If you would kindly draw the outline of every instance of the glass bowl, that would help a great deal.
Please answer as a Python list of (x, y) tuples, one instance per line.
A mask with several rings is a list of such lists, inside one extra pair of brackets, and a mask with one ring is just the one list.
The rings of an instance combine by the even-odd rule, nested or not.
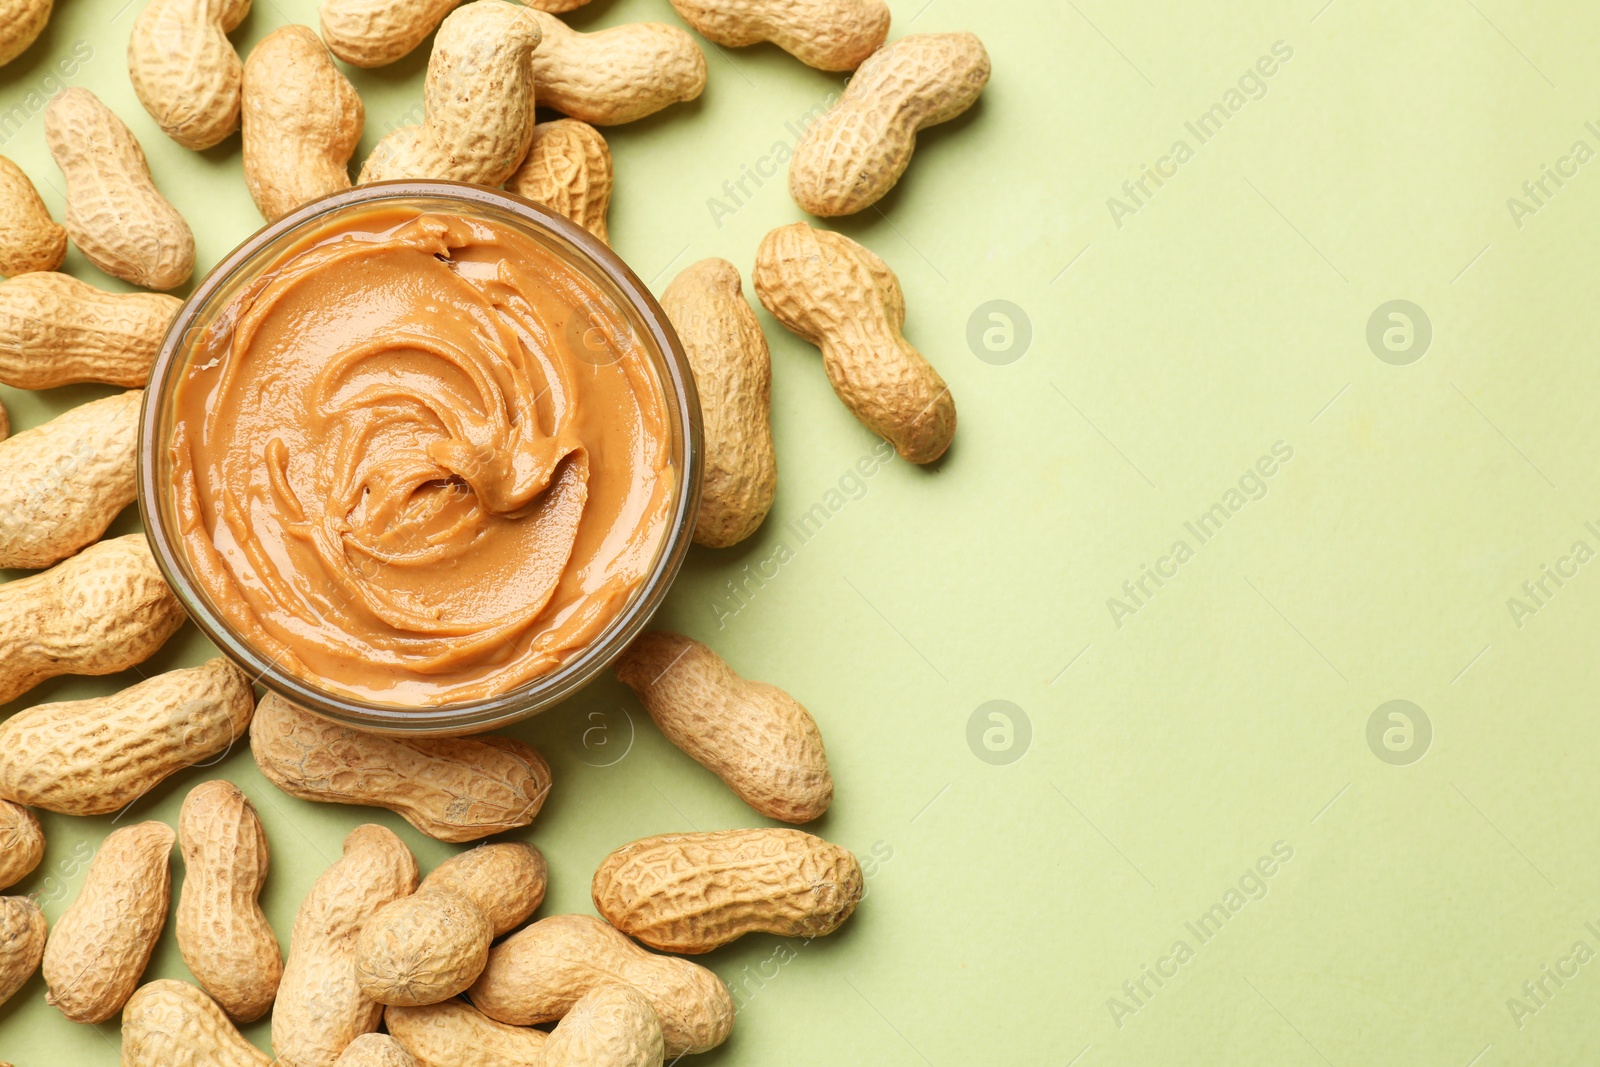
[[(138, 444), (138, 503), (155, 559), (189, 615), (218, 648), (267, 689), (329, 719), (366, 731), (417, 736), (468, 734), (503, 726), (545, 710), (579, 690), (616, 658), (660, 606), (688, 551), (700, 495), (702, 452), (701, 413), (690, 367), (671, 324), (648, 288), (611, 249), (576, 224), (524, 199), (493, 189), (446, 181), (400, 181), (371, 184), (314, 201), (256, 233), (221, 261), (196, 288), (170, 325), (154, 364), (144, 398)], [(236, 295), (311, 230), (328, 224), (340, 215), (395, 205), (487, 219), (519, 229), (589, 279), (622, 313), (656, 373), (668, 412), (675, 491), (666, 530), (647, 575), (624, 608), (596, 638), (554, 670), (500, 695), (468, 702), (427, 705), (384, 704), (318, 685), (280, 667), (229, 624), (197, 580), (175, 516), (170, 449), (176, 394), (196, 341)]]

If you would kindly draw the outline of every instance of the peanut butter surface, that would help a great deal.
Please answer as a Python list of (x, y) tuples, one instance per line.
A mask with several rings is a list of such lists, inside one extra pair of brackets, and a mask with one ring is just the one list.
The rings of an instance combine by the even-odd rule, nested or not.
[(496, 696), (553, 670), (589, 644), (623, 609), (645, 579), (665, 533), (675, 490), (668, 414), (661, 384), (621, 313), (594, 282), (511, 225), (391, 206), (342, 216), (303, 238), (238, 294), (201, 337), (178, 391), (171, 451), (181, 533), (201, 588), (234, 628), (282, 667), (324, 688), (391, 704), (434, 705)]

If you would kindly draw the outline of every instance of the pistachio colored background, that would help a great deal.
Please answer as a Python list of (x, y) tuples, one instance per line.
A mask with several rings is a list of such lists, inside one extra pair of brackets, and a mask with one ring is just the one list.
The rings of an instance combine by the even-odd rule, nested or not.
[[(775, 513), (746, 547), (693, 555), (660, 621), (710, 641), (744, 672), (783, 685), (810, 706), (825, 731), (839, 791), (818, 831), (872, 859), (869, 899), (839, 936), (807, 945), (754, 936), (707, 959), (740, 993), (738, 1027), (709, 1063), (1455, 1065), (1591, 1063), (1600, 1013), (1600, 869), (1595, 862), (1599, 564), (1561, 563), (1578, 540), (1600, 550), (1600, 474), (1595, 470), (1593, 249), (1600, 232), (1600, 163), (1563, 159), (1600, 151), (1600, 78), (1592, 54), (1600, 10), (1578, 3), (1483, 0), (1112, 3), (1107, 0), (892, 0), (896, 33), (973, 29), (992, 50), (996, 79), (974, 113), (926, 137), (908, 176), (878, 210), (836, 225), (881, 252), (906, 284), (911, 337), (951, 382), (962, 416), (955, 448), (940, 466), (850, 473), (876, 443), (833, 398), (815, 353), (768, 319), (782, 477)], [(747, 271), (767, 229), (800, 217), (778, 178), (744, 181), (841, 82), (765, 47), (729, 52), (708, 47), (712, 82), (702, 101), (608, 133), (620, 181), (612, 219), (617, 248), (657, 290), (692, 259), (720, 254)], [(558, 785), (530, 836), (549, 856), (554, 878), (543, 914), (589, 909), (588, 877), (607, 850), (647, 833), (751, 825), (754, 814), (657, 735), (626, 690), (609, 678), (516, 732), (549, 754)], [(198, 155), (166, 141), (133, 99), (122, 55), (133, 14), (116, 0), (64, 0), (42, 42), (0, 74), (2, 152), (25, 166), (59, 215), (63, 196), (35, 114), (62, 58), (85, 53), (65, 82), (97, 90), (141, 136), (160, 185), (193, 222), (205, 268), (260, 224), (239, 175), (238, 138)], [(258, 804), (276, 852), (264, 903), (283, 940), (302, 895), (358, 821), (395, 827), (428, 867), (450, 852), (384, 812), (313, 806), (276, 793), (243, 752), (170, 780), (120, 818), (173, 820), (188, 787), (219, 773), (237, 781)], [(21, 1065), (116, 1063), (117, 1029), (63, 1022), (35, 978), (0, 1014), (0, 1058)], [(47, 859), (21, 888), (59, 917), (113, 820), (46, 816)], [(369, 110), (363, 151), (419, 103), (426, 48), (393, 67), (355, 75)], [(1432, 345), (1408, 366), (1380, 360), (1366, 341), (1373, 310), (1398, 298), (1424, 309)], [(1278, 42), (1293, 51), (1207, 142), (1187, 130)], [(315, 22), (314, 0), (260, 0), (235, 38), (242, 50), (285, 21)], [(1373, 710), (1394, 699), (1422, 708), (1433, 734), (1420, 761), (1422, 732), (1367, 742)], [(675, 16), (665, 0), (597, 0), (572, 19), (583, 28)], [(1193, 553), (1117, 621), (1107, 602), (1182, 539)], [(22, 428), (103, 390), (0, 394)], [(1147, 164), (1178, 172), (1127, 213), (1106, 203)], [(1548, 565), (1575, 572), (1517, 622), (1507, 604)], [(1185, 528), (1245, 478), (1236, 513), (1204, 544)], [(133, 676), (41, 685), (28, 703), (109, 692)], [(144, 668), (148, 674), (211, 654), (189, 630)], [(991, 299), (1013, 303), (1032, 330), (1025, 353), (1005, 317), (968, 322)], [(1280, 441), (1293, 455), (1259, 483), (1245, 475)], [(169, 935), (148, 975), (187, 976)], [(1205, 942), (1187, 927), (1216, 904), (1227, 921)], [(973, 714), (995, 699), (1022, 709), (998, 720)], [(106, 284), (75, 252), (67, 269)], [(1180, 138), (1192, 158), (1161, 162)]]

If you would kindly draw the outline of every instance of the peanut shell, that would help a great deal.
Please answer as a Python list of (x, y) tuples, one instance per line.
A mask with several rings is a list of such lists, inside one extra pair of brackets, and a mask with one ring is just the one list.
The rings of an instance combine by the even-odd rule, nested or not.
[(376, 1031), (384, 1009), (360, 992), (355, 965), (355, 945), (364, 924), (385, 904), (413, 893), (419, 872), (413, 855), (393, 832), (372, 823), (356, 827), (345, 839), (343, 855), (318, 878), (298, 910), (291, 933), (289, 953), (272, 1012), (272, 1043), (282, 1067), (330, 1067), (358, 1036)]
[(50, 991), (45, 1000), (74, 1022), (100, 1023), (116, 1015), (134, 991), (165, 925), (170, 891), (169, 860), (175, 834), (165, 823), (150, 821), (115, 830), (107, 837), (89, 865), (78, 897), (59, 918), (46, 943), (42, 970)]
[(699, 98), (707, 83), (706, 58), (688, 34), (679, 28), (658, 23), (626, 23), (591, 33), (579, 33), (549, 13), (529, 9), (528, 15), (543, 32), (543, 41), (532, 57), (537, 103), (595, 126), (617, 125), (641, 119), (675, 103)]
[(21, 389), (38, 390), (82, 382), (100, 382), (127, 387), (144, 386), (163, 337), (182, 302), (173, 297), (154, 293), (108, 293), (62, 273), (36, 272), (16, 276), (0, 284), (0, 383)]
[(420, 1067), (541, 1067), (543, 1050), (550, 1036), (542, 1030), (508, 1025), (492, 1020), (459, 998), (433, 1005), (413, 1007), (391, 1006), (385, 1010), (385, 1022), (390, 1034), (412, 1053)]
[(662, 293), (661, 304), (676, 330), (692, 368), (701, 407), (705, 445), (702, 495), (694, 536), (695, 543), (715, 548), (729, 547), (752, 535), (769, 513), (776, 491), (777, 467), (771, 427), (771, 353), (754, 312), (744, 296), (738, 269), (724, 259), (706, 259), (686, 267)]
[(968, 110), (979, 98), (990, 76), (990, 59), (980, 40), (971, 33), (916, 34), (892, 42), (865, 60), (836, 104), (801, 136), (794, 147), (789, 176), (791, 195), (802, 209), (819, 216), (851, 215), (875, 204), (895, 186), (909, 166), (919, 130), (951, 120)]
[(407, 1050), (390, 1036), (374, 1033), (360, 1036), (348, 1046), (335, 1062), (335, 1067), (417, 1067), (417, 1061)]
[(143, 151), (128, 127), (92, 93), (83, 88), (69, 88), (56, 95), (45, 109), (45, 140), (67, 183), (66, 228), (71, 239), (93, 264), (107, 273), (146, 289), (165, 290), (185, 283), (193, 272), (195, 253), (193, 234), (184, 219), (156, 188)]
[(46, 921), (37, 903), (27, 896), (0, 897), (0, 1006), (24, 986), (38, 969), (46, 946), (47, 934)]
[(714, 973), (687, 960), (647, 953), (611, 926), (586, 915), (559, 915), (540, 920), (502, 941), (491, 950), (488, 965), (469, 992), (474, 1005), (488, 1017), (510, 1025), (525, 1026), (562, 1019), (584, 995), (599, 986), (616, 982), (632, 985), (645, 995), (659, 1017), (667, 1057), (708, 1050), (726, 1041), (734, 1022), (734, 1005), (728, 989)]
[(499, 0), (474, 0), (446, 16), (435, 39), (424, 85), (424, 119), (420, 127), (400, 127), (381, 141), (361, 171), (361, 183), (402, 178), (454, 180), (498, 187), (512, 176), (527, 154), (535, 123), (531, 56), (540, 43), (541, 33), (523, 8)]
[[(55, 222), (28, 175), (10, 159), (0, 156), (0, 218), (6, 219), (6, 226), (0, 233), (0, 275), (10, 276), (37, 271), (54, 271), (63, 263), (67, 248), (66, 229)], [(6, 0), (0, 0), (0, 9), (4, 8)]]
[(199, 667), (160, 674), (109, 697), (38, 705), (16, 714), (0, 726), (0, 797), (71, 816), (104, 814), (124, 808), (171, 775), (226, 751), (246, 731), (253, 708), (253, 691), (247, 674), (220, 656)]
[(227, 781), (215, 780), (198, 785), (186, 796), (179, 817), (179, 839), (186, 870), (176, 913), (176, 937), (181, 954), (200, 985), (233, 1020), (250, 1023), (264, 1015), (271, 1005), (284, 967), (279, 943), (258, 901), (268, 870), (271, 849), (255, 808), (239, 788)]
[(374, 147), (360, 169), (357, 184), (364, 185), (379, 181), (399, 180), (443, 173), (448, 170), (448, 163), (429, 141), (422, 125), (414, 124), (397, 127), (383, 137)]
[(101, 541), (44, 572), (0, 584), (0, 704), (7, 703), (44, 680), (64, 674), (103, 675), (125, 670), (144, 661), (181, 627), (187, 616), (159, 571), (143, 533)]
[(507, 182), (506, 189), (553, 211), (585, 228), (603, 242), (609, 243), (607, 216), (614, 182), (612, 157), (604, 137), (593, 126), (575, 119), (561, 119), (536, 125), (530, 148), (523, 163)]
[(0, 442), (0, 469), (8, 472), (0, 485), (0, 568), (40, 568), (53, 565), (99, 539), (113, 520), (135, 497), (136, 444), (143, 390), (130, 391), (76, 406), (46, 423)]
[(499, 937), (521, 925), (542, 904), (548, 884), (548, 867), (544, 856), (533, 845), (520, 842), (503, 842), (478, 846), (442, 862), (424, 879), (420, 888), (455, 892), (475, 903), (488, 919), (494, 936)]
[(0, 801), (0, 889), (8, 888), (20, 881), (37, 868), (45, 850), (45, 840), (38, 818), (24, 806), (7, 801)]
[(387, 904), (365, 924), (357, 945), (357, 973), (364, 994), (385, 1005), (418, 1006), (443, 1002), (465, 991), (483, 970), (493, 938), (519, 925), (540, 905), (546, 888), (547, 870), (543, 856), (531, 846), (519, 843), (485, 845), (444, 862), (422, 882), (415, 895)]
[(649, 1001), (639, 990), (624, 984), (607, 984), (595, 988), (581, 998), (555, 1028), (545, 1048), (544, 1067), (661, 1067), (664, 1060), (664, 1045), (660, 1023)]
[(832, 933), (852, 914), (863, 893), (864, 883), (860, 864), (848, 850), (796, 829), (761, 828), (703, 833), (662, 835), (637, 841), (610, 854), (597, 871), (591, 887), (596, 908), (613, 926), (654, 949), (687, 954), (702, 954), (754, 931), (807, 939)]
[(438, 1003), (464, 991), (483, 970), (493, 936), (492, 927), (481, 909), (455, 892), (424, 891), (387, 905), (366, 924), (357, 945), (357, 973), (362, 992), (377, 1003), (410, 1006)]
[(866, 427), (891, 442), (902, 456), (918, 464), (935, 461), (948, 449), (956, 429), (956, 410), (949, 389), (932, 365), (904, 338), (905, 301), (898, 279), (883, 261), (863, 246), (841, 234), (813, 229), (802, 221), (774, 230), (761, 243), (753, 276), (754, 287), (763, 304), (786, 328), (821, 349), (825, 371), (838, 397)]
[(287, 25), (271, 32), (252, 50), (243, 68), (242, 109), (243, 166), (247, 188), (264, 218), (270, 223), (315, 199), (351, 188), (348, 164), (362, 134), (365, 112), (361, 99), (347, 78), (339, 71), (326, 47), (307, 26)]
[(665, 630), (642, 633), (614, 664), (618, 679), (632, 688), (666, 738), (727, 783), (749, 805), (767, 817), (796, 824), (820, 818), (831, 803), (834, 788), (821, 735), (808, 710), (776, 686), (744, 679), (707, 645)]
[(52, 9), (52, 0), (0, 0), (0, 66), (6, 65), (26, 51), (41, 34), (48, 22)]
[(186, 148), (201, 150), (217, 145), (239, 127), (242, 72), (240, 58), (227, 37), (250, 11), (250, 0), (150, 0), (133, 23), (128, 48), (128, 67), (133, 89), (148, 113), (169, 136)]
[(528, 825), (537, 814), (550, 788), (550, 767), (537, 752), (518, 741), (503, 737), (406, 739), (362, 733), (314, 715), (271, 693), (261, 699), (251, 730), (251, 750), (263, 775), (285, 792), (305, 800), (386, 807), (400, 814), (419, 830), (439, 840), (459, 843)]
[(462, 0), (321, 0), (320, 15), (322, 36), (332, 54), (354, 66), (368, 68), (386, 65), (403, 57), (415, 49)]
[(743, 47), (768, 40), (810, 66), (825, 71), (853, 71), (885, 42), (890, 26), (890, 11), (884, 0), (672, 0), (673, 7), (692, 27), (715, 43), (729, 47)]
[(157, 980), (140, 987), (127, 1002), (122, 1015), (122, 1067), (272, 1067), (274, 1060), (251, 1045), (234, 1027), (220, 1007), (201, 990), (183, 981)]

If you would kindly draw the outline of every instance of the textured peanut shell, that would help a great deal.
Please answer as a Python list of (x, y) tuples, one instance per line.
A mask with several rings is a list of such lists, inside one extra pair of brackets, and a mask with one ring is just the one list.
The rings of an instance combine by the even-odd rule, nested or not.
[(79, 895), (58, 920), (46, 943), (42, 970), (50, 991), (46, 999), (73, 1022), (100, 1023), (118, 1013), (135, 989), (165, 924), (170, 892), (169, 858), (175, 835), (165, 823), (150, 821), (116, 830), (107, 837), (88, 867)]
[(345, 839), (343, 855), (318, 878), (297, 913), (290, 936), (289, 954), (272, 1013), (271, 1039), (281, 1067), (330, 1067), (356, 1037), (377, 1030), (384, 1009), (361, 993), (356, 976), (355, 946), (363, 926), (380, 907), (415, 891), (418, 874), (415, 858), (393, 832), (372, 823), (356, 827)]
[(7, 801), (0, 801), (0, 889), (8, 888), (20, 881), (37, 868), (45, 850), (45, 840), (38, 818), (24, 806)]
[(602, 241), (609, 243), (607, 216), (614, 183), (613, 161), (606, 140), (593, 126), (575, 119), (561, 119), (535, 126), (532, 143), (524, 162), (505, 184), (507, 190), (552, 210), (585, 228)]
[(664, 1044), (659, 1020), (648, 999), (637, 989), (625, 984), (607, 984), (595, 988), (581, 998), (555, 1028), (545, 1048), (544, 1067), (661, 1067), (664, 1059)]
[(33, 44), (47, 25), (52, 9), (52, 0), (0, 0), (0, 67), (8, 64)]
[(448, 163), (429, 140), (422, 124), (400, 126), (387, 134), (376, 144), (362, 166), (356, 184), (365, 185), (373, 182), (396, 180), (443, 173), (449, 169)]
[(253, 692), (247, 674), (220, 656), (201, 666), (163, 673), (108, 697), (39, 705), (18, 713), (0, 725), (0, 797), (63, 814), (92, 815), (118, 811), (174, 773), (226, 751), (245, 732), (253, 709)]
[(0, 443), (9, 438), (11, 429), (9, 414), (6, 410), (3, 402), (0, 402)]
[(135, 497), (136, 442), (143, 391), (135, 390), (76, 406), (44, 424), (0, 442), (0, 523), (0, 568), (40, 568), (50, 566), (99, 539), (112, 521)]
[(0, 1005), (4, 1003), (26, 984), (39, 967), (46, 945), (47, 934), (46, 921), (37, 903), (28, 896), (0, 897)]
[[(8, 158), (0, 156), (0, 218), (6, 221), (0, 229), (0, 275), (10, 276), (36, 271), (55, 271), (64, 260), (67, 248), (66, 229), (55, 222), (33, 184), (24, 171)], [(0, 0), (0, 10), (5, 6), (5, 0)]]
[(140, 987), (127, 1002), (122, 1015), (122, 1067), (271, 1067), (272, 1058), (256, 1049), (234, 1027), (219, 1006), (201, 990), (183, 981), (157, 980)]
[(904, 339), (905, 302), (897, 277), (877, 255), (839, 233), (817, 230), (801, 222), (770, 231), (760, 246), (753, 276), (754, 287), (763, 304), (786, 328), (821, 349), (825, 371), (838, 397), (866, 427), (891, 442), (902, 456), (916, 463), (931, 463), (947, 451), (956, 429), (955, 403), (943, 379), (921, 354)]
[(0, 384), (33, 391), (82, 382), (100, 382), (127, 387), (144, 386), (162, 339), (182, 302), (172, 296), (150, 293), (111, 294), (62, 273), (38, 272), (19, 275), (0, 284)]
[(500, 937), (520, 925), (542, 904), (548, 883), (548, 867), (544, 856), (532, 845), (519, 842), (502, 842), (479, 846), (445, 860), (424, 879), (419, 890), (434, 889), (458, 893), (478, 906), (488, 919), (494, 937)]
[(66, 228), (71, 239), (93, 264), (107, 273), (146, 289), (165, 290), (181, 285), (192, 275), (195, 253), (193, 234), (184, 219), (156, 188), (143, 151), (128, 127), (92, 93), (81, 88), (69, 88), (55, 96), (45, 110), (45, 140), (67, 183)]
[(385, 906), (364, 927), (357, 945), (357, 974), (362, 992), (376, 1003), (414, 1006), (439, 1003), (463, 992), (484, 969), (494, 930), (482, 909), (453, 890), (425, 890)]
[(601, 985), (618, 982), (634, 986), (647, 997), (659, 1017), (667, 1057), (708, 1050), (726, 1041), (734, 1022), (734, 1004), (727, 988), (714, 973), (690, 961), (646, 952), (609, 925), (586, 915), (557, 915), (538, 921), (496, 945), (491, 951), (488, 966), (469, 992), (474, 1005), (488, 1017), (513, 1025), (530, 1025), (558, 1020), (567, 1014), (582, 996)]
[(0, 704), (7, 703), (44, 680), (64, 674), (103, 675), (118, 672), (143, 662), (180, 628), (187, 617), (159, 571), (143, 534), (135, 534), (99, 542), (45, 572), (0, 584)]
[(128, 67), (133, 89), (148, 113), (169, 136), (186, 148), (201, 150), (218, 144), (239, 127), (242, 71), (239, 56), (227, 37), (250, 11), (250, 0), (150, 0), (133, 23), (128, 48)]
[(813, 68), (828, 71), (851, 71), (861, 65), (887, 38), (891, 17), (885, 0), (672, 0), (673, 6), (683, 19), (708, 39), (728, 47), (743, 47), (768, 40)]
[(374, 1033), (360, 1036), (348, 1046), (335, 1062), (336, 1067), (417, 1067), (417, 1061), (407, 1050), (390, 1036)]
[(251, 728), (251, 750), (263, 775), (285, 792), (304, 800), (385, 807), (398, 813), (419, 830), (439, 840), (458, 843), (475, 840), (529, 824), (539, 812), (551, 785), (550, 768), (541, 755), (522, 743), (505, 737), (406, 739), (361, 733), (314, 715), (270, 693), (261, 700)]
[(489, 1018), (462, 1000), (454, 999), (433, 1005), (416, 1007), (390, 1006), (385, 1011), (385, 1023), (390, 1034), (412, 1054), (420, 1067), (542, 1067), (543, 1050), (548, 1040), (545, 1031), (507, 1025)]
[(435, 39), (424, 85), (424, 120), (419, 127), (402, 127), (390, 133), (375, 149), (360, 175), (362, 183), (401, 178), (454, 180), (497, 187), (511, 177), (527, 154), (535, 123), (531, 57), (540, 42), (540, 32), (521, 7), (498, 0), (474, 0), (446, 16)]
[(910, 164), (919, 130), (957, 118), (978, 100), (990, 76), (990, 59), (978, 37), (964, 33), (912, 35), (890, 43), (864, 62), (835, 106), (804, 133), (795, 146), (789, 173), (790, 192), (800, 208), (819, 216), (847, 216), (872, 206), (893, 188)]
[(354, 87), (335, 65), (329, 51), (308, 27), (290, 24), (273, 31), (252, 50), (244, 66), (242, 98), (242, 155), (246, 186), (263, 217), (271, 223), (314, 199), (351, 188), (348, 164), (364, 128), (364, 106)]
[(533, 57), (533, 72), (538, 104), (599, 127), (636, 121), (673, 104), (698, 98), (706, 86), (707, 70), (704, 55), (686, 31), (660, 23), (626, 23), (591, 33), (580, 33), (552, 15), (539, 11), (527, 12), (543, 31), (543, 41)]
[(335, 56), (357, 67), (370, 68), (392, 63), (413, 51), (461, 1), (457, 0), (321, 0), (320, 19), (323, 40)]
[(363, 928), (357, 947), (357, 969), (362, 990), (375, 1001), (387, 1005), (418, 1006), (439, 1003), (462, 993), (483, 970), (493, 938), (521, 924), (542, 902), (548, 873), (543, 856), (533, 847), (516, 842), (482, 846), (444, 862), (424, 880), (415, 895), (385, 905)]
[(180, 812), (178, 830), (186, 870), (175, 918), (177, 944), (188, 967), (202, 987), (230, 1017), (243, 1023), (259, 1019), (271, 1006), (283, 970), (282, 949), (258, 901), (268, 870), (270, 851), (267, 838), (254, 806), (239, 788), (228, 781), (216, 780), (197, 785), (186, 797)]
[(615, 663), (617, 679), (631, 687), (666, 738), (727, 783), (746, 803), (766, 817), (802, 824), (820, 817), (831, 804), (833, 784), (820, 731), (810, 713), (790, 695), (772, 685), (743, 679), (708, 646), (676, 633), (657, 631), (641, 634)]
[(761, 828), (703, 833), (662, 835), (641, 840), (614, 851), (602, 863), (593, 879), (592, 894), (598, 912), (615, 927), (657, 950), (691, 954), (705, 953), (749, 933), (762, 932), (807, 939), (832, 933), (852, 914), (863, 893), (863, 875), (858, 861), (848, 850), (796, 829)]
[(680, 273), (662, 294), (661, 304), (678, 334), (692, 368), (702, 412), (705, 448), (702, 495), (694, 536), (695, 543), (714, 548), (730, 547), (756, 532), (772, 506), (777, 484), (777, 465), (771, 427), (771, 361), (768, 345), (752, 308), (744, 297), (739, 270), (726, 260), (712, 258), (696, 262)]

